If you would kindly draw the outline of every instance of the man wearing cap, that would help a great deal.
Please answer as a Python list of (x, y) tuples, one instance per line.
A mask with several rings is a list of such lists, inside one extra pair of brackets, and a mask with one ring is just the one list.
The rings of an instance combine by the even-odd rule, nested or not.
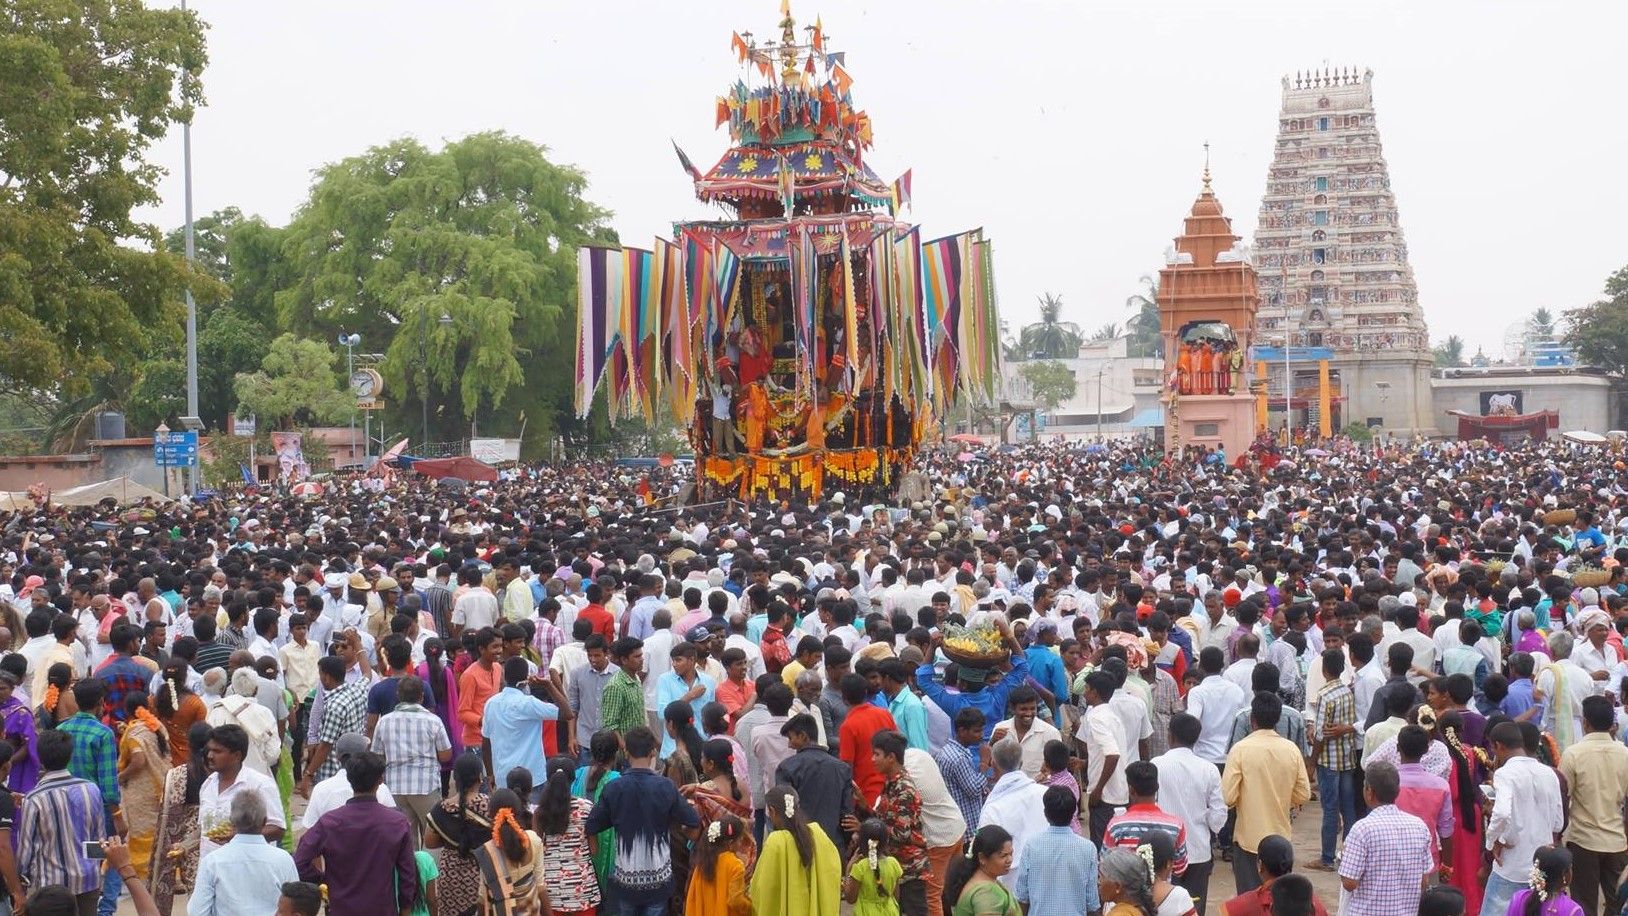
[[(342, 767), (353, 755), (369, 750), (369, 740), (362, 733), (350, 733), (341, 737), (335, 746), (335, 753), (340, 769), (332, 775), (314, 784), (301, 821), (302, 829), (309, 830), (325, 813), (344, 804), (354, 794)], [(397, 807), (388, 785), (381, 785), (378, 794), (379, 802), (388, 807)]]

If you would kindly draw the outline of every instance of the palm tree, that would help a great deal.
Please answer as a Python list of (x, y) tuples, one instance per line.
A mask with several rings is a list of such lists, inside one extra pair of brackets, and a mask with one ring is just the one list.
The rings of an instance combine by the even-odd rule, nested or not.
[(1434, 363), (1437, 368), (1448, 368), (1461, 367), (1465, 365), (1464, 354), (1464, 341), (1457, 335), (1451, 335), (1442, 343), (1433, 348)]
[(1547, 342), (1556, 339), (1556, 320), (1553, 314), (1546, 308), (1539, 308), (1534, 311), (1528, 322), (1528, 330), (1530, 338), (1535, 342)]
[(1126, 321), (1126, 328), (1130, 336), (1128, 348), (1129, 356), (1158, 358), (1162, 355), (1161, 321), (1158, 303), (1159, 286), (1157, 276), (1145, 275), (1139, 279), (1144, 290), (1127, 298), (1126, 307), (1135, 311), (1134, 315)]
[(1095, 330), (1091, 335), (1089, 339), (1094, 342), (1112, 340), (1122, 335), (1118, 324), (1110, 322)]
[(1040, 298), (1040, 322), (1024, 326), (1019, 336), (1019, 343), (1023, 353), (1033, 358), (1054, 359), (1075, 357), (1084, 338), (1077, 323), (1060, 321), (1062, 301), (1060, 296), (1045, 292)]

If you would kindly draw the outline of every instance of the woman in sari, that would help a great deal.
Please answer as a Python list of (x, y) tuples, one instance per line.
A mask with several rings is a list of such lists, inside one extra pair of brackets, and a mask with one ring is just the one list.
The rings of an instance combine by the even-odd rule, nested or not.
[[(700, 782), (680, 788), (680, 794), (694, 806), (700, 819), (699, 829), (704, 833), (709, 824), (726, 816), (732, 816), (749, 823), (753, 814), (749, 797), (741, 787), (733, 771), (733, 752), (732, 742), (717, 737), (703, 744)], [(757, 859), (757, 847), (749, 833), (733, 847), (733, 851), (744, 867), (749, 879)]]
[[(591, 736), (589, 749), (590, 765), (577, 768), (570, 790), (574, 797), (593, 803), (597, 802), (604, 788), (621, 775), (614, 767), (621, 748), (620, 738), (614, 731), (602, 730)], [(590, 838), (593, 844), (592, 859), (594, 870), (600, 888), (603, 909), (615, 913), (608, 876), (614, 866), (616, 845), (614, 829), (606, 829)]]
[(25, 795), (34, 788), (40, 776), (40, 769), (37, 759), (37, 734), (33, 712), (14, 693), (21, 680), (10, 671), (0, 671), (0, 738), (8, 742), (16, 749), (7, 778), (7, 789)]
[(453, 761), (459, 758), (462, 752), (462, 723), (457, 720), (458, 689), (452, 668), (445, 663), (445, 645), (440, 638), (431, 638), (425, 641), (423, 649), (425, 660), (417, 666), (416, 673), (430, 688), (425, 700), (424, 706), (435, 713), (442, 721), (447, 730), (452, 749), (452, 756), (441, 765), (443, 794), (445, 793)]
[(151, 892), (159, 913), (169, 916), (175, 895), (190, 893), (196, 877), (200, 844), (198, 825), (199, 789), (209, 773), (206, 750), (210, 727), (200, 721), (193, 724), (188, 736), (191, 752), (185, 764), (172, 767), (166, 775), (162, 803), (158, 813), (149, 869), (152, 876)]
[(494, 791), (489, 799), (493, 825), (489, 839), (474, 851), (481, 878), (480, 912), (494, 916), (532, 916), (550, 911), (548, 894), (543, 881), (543, 839), (525, 826), (517, 812), (521, 810), (521, 802), (515, 793), (506, 788)]
[(467, 753), (457, 757), (452, 774), (453, 794), (430, 810), (430, 829), (425, 835), (425, 848), (436, 850), (439, 871), (439, 905), (442, 916), (472, 916), (481, 910), (481, 869), (474, 852), (492, 838), (489, 797), (480, 791), (484, 768), (478, 755)]
[(1464, 721), (1458, 712), (1450, 711), (1441, 716), (1440, 732), (1453, 760), (1449, 778), (1454, 817), (1453, 853), (1448, 881), (1465, 895), (1465, 913), (1479, 912), (1482, 901), (1483, 887), (1478, 874), (1483, 856), (1481, 796), (1479, 791), (1481, 768), (1478, 757), (1479, 749), (1463, 744), (1460, 739)]
[(207, 710), (202, 700), (187, 687), (188, 664), (183, 658), (173, 658), (162, 668), (162, 682), (153, 701), (154, 711), (166, 730), (172, 764), (180, 766), (186, 763), (191, 753), (189, 738), (193, 724), (203, 722), (207, 716)]
[(162, 726), (147, 706), (147, 696), (144, 691), (136, 690), (126, 694), (124, 700), (126, 723), (118, 745), (117, 779), (121, 790), (121, 806), (128, 829), (128, 844), (133, 865), (142, 881), (148, 880), (154, 838), (156, 833), (161, 799), (171, 765), (167, 741)]
[(770, 916), (837, 916), (841, 904), (840, 885), (842, 859), (824, 830), (810, 828), (797, 792), (788, 785), (776, 785), (765, 793), (764, 808), (769, 828), (751, 880), (749, 893), (755, 913)]

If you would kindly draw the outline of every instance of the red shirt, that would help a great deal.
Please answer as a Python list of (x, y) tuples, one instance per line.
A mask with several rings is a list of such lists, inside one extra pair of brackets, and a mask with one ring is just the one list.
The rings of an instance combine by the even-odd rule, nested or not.
[(755, 696), (755, 683), (750, 679), (746, 679), (739, 685), (726, 677), (716, 688), (715, 697), (718, 702), (725, 706), (729, 714), (729, 723), (728, 734), (734, 734), (735, 720), (753, 703)]
[(578, 619), (584, 619), (589, 620), (593, 627), (593, 631), (603, 636), (608, 643), (613, 643), (616, 639), (614, 618), (604, 606), (595, 604), (589, 604), (578, 613)]
[[(1223, 906), (1223, 916), (1271, 916), (1271, 901), (1270, 880), (1255, 890), (1240, 894), (1226, 901)], [(1328, 916), (1326, 909), (1318, 896), (1314, 894), (1312, 902), (1315, 916)]]
[(866, 702), (850, 709), (839, 731), (839, 757), (851, 766), (855, 781), (863, 793), (867, 807), (874, 809), (884, 784), (884, 777), (873, 767), (871, 739), (879, 731), (897, 729), (895, 721), (889, 712)]
[(791, 654), (783, 631), (772, 625), (768, 625), (763, 632), (760, 645), (765, 667), (768, 673), (779, 674), (791, 660)]

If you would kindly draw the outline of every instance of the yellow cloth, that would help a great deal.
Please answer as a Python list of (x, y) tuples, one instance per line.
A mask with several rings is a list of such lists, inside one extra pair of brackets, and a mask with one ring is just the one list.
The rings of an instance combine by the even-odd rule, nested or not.
[(744, 865), (733, 852), (725, 850), (719, 854), (711, 879), (705, 878), (697, 868), (690, 876), (684, 911), (687, 916), (746, 916), (752, 912), (752, 903), (746, 892)]
[(1608, 733), (1594, 732), (1585, 736), (1562, 753), (1559, 768), (1570, 791), (1569, 823), (1564, 835), (1564, 841), (1595, 852), (1615, 852), (1628, 848), (1621, 808), (1622, 799), (1628, 795), (1628, 750)]
[(798, 855), (796, 842), (788, 830), (775, 830), (767, 835), (752, 878), (750, 889), (753, 912), (759, 916), (837, 916), (841, 904), (840, 891), (841, 863), (839, 854), (822, 829), (809, 827), (814, 849), (811, 866), (805, 869)]
[(160, 750), (155, 734), (137, 721), (127, 726), (118, 746), (118, 772), (122, 775), (128, 771), (134, 760), (141, 759), (145, 765), (122, 784), (122, 807), (126, 818), (131, 863), (142, 880), (147, 881), (163, 788), (171, 765), (169, 756)]
[(1223, 803), (1238, 810), (1234, 837), (1238, 846), (1251, 853), (1257, 852), (1261, 839), (1270, 835), (1292, 836), (1289, 809), (1305, 804), (1310, 798), (1310, 786), (1305, 763), (1296, 745), (1270, 729), (1257, 729), (1235, 745), (1228, 754), (1222, 777)]

